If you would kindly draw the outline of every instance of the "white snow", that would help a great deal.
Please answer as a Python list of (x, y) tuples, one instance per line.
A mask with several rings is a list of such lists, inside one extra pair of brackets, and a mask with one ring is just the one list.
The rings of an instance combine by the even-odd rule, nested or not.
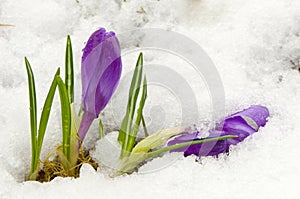
[(96, 162), (101, 163), (101, 167), (106, 167), (104, 168), (108, 170), (103, 172), (109, 172), (108, 175), (110, 174), (109, 169), (118, 169), (118, 162), (120, 154), (121, 147), (118, 141), (117, 142), (118, 135), (118, 131), (114, 131), (105, 136), (104, 138), (97, 141), (95, 145), (95, 150), (91, 150), (91, 156), (95, 158), (94, 159)]
[[(0, 152), (0, 198), (124, 198), (191, 198), (298, 198), (300, 179), (300, 147), (299, 142), (300, 122), (300, 73), (296, 70), (292, 70), (290, 60), (298, 61), (300, 57), (300, 0), (230, 0), (226, 1), (222, 0), (129, 0), (125, 3), (115, 0), (77, 0), (20, 0), (16, 1), (0, 0), (0, 23), (12, 24), (16, 27), (0, 27), (0, 104), (0, 144), (2, 148)], [(77, 179), (67, 178), (56, 178), (51, 183), (24, 182), (30, 168), (30, 134), (27, 80), (23, 57), (27, 56), (34, 71), (37, 88), (38, 111), (40, 110), (57, 67), (64, 65), (64, 53), (67, 33), (71, 35), (75, 62), (76, 86), (76, 102), (80, 105), (80, 63), (81, 51), (90, 34), (100, 26), (118, 33), (137, 28), (159, 28), (176, 31), (189, 37), (199, 44), (208, 54), (216, 66), (222, 79), (226, 97), (225, 115), (242, 109), (254, 104), (262, 104), (269, 108), (271, 115), (266, 126), (237, 146), (233, 147), (229, 156), (222, 156), (218, 159), (210, 157), (201, 159), (199, 164), (194, 157), (183, 158), (180, 154), (168, 154), (143, 166), (140, 171), (129, 176), (122, 176), (112, 179), (100, 171), (95, 172), (89, 165), (84, 165), (81, 170), (81, 177)], [(146, 119), (150, 124), (151, 132), (163, 127), (175, 125), (185, 118), (180, 118), (180, 105), (174, 96), (167, 92), (160, 94), (153, 85), (149, 90), (149, 102), (146, 106)], [(209, 95), (202, 81), (198, 81), (190, 71), (184, 71), (184, 63), (176, 58), (154, 52), (145, 51), (145, 63), (154, 64), (171, 65), (175, 70), (180, 71), (197, 95), (198, 105), (200, 112), (199, 126), (211, 120), (211, 108)], [(126, 100), (120, 100), (118, 96), (126, 95), (128, 87), (119, 85), (123, 90), (119, 89), (114, 99), (101, 116), (105, 125), (105, 131), (109, 132), (117, 129), (125, 110)], [(42, 152), (42, 160), (60, 141), (60, 109), (57, 95)], [(95, 148), (95, 159), (101, 158), (98, 137), (97, 122), (95, 122), (85, 141), (85, 148)], [(124, 56), (124, 76), (135, 64), (137, 53)], [(224, 117), (224, 113), (220, 113), (220, 118), (212, 118), (215, 120)], [(191, 112), (197, 107), (190, 107)]]

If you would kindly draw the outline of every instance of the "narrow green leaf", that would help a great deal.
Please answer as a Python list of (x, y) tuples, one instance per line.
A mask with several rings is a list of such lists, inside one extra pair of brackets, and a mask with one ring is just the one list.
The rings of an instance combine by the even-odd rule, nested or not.
[(154, 133), (147, 137), (142, 140), (135, 145), (132, 151), (132, 153), (146, 153), (150, 151), (160, 147), (163, 145), (165, 145), (168, 140), (172, 137), (176, 136), (180, 134), (186, 133), (186, 127), (181, 126), (177, 126), (179, 127), (176, 127), (164, 129)]
[[(126, 110), (126, 113), (121, 124), (121, 128), (120, 128), (118, 137), (118, 141), (121, 143), (122, 147), (120, 158), (121, 158), (124, 156), (125, 150), (123, 150), (127, 147), (125, 145), (126, 137), (127, 137), (126, 130), (127, 126), (130, 126), (129, 119), (129, 114)], [(131, 131), (131, 128), (130, 129)]]
[[(79, 153), (78, 142), (79, 141), (78, 132), (80, 124), (80, 119), (75, 110), (75, 104), (73, 103), (70, 104), (71, 116), (71, 130), (70, 137), (71, 135), (70, 142), (70, 159), (66, 165), (65, 166), (71, 173), (75, 170), (71, 168), (75, 168), (77, 163)], [(69, 168), (68, 166), (69, 164)]]
[(165, 152), (181, 148), (188, 146), (209, 142), (218, 141), (227, 139), (231, 138), (235, 138), (238, 136), (234, 135), (225, 135), (227, 136), (222, 136), (214, 138), (206, 138), (198, 140), (197, 140), (186, 142), (181, 143), (166, 147), (159, 149), (155, 151), (151, 152), (147, 154), (147, 158), (155, 157)]
[(99, 121), (99, 133), (100, 139), (103, 139), (105, 135), (104, 136), (103, 124), (101, 118)]
[(137, 100), (140, 88), (142, 78), (143, 60), (143, 54), (141, 53), (140, 52), (134, 72), (133, 78), (132, 79), (130, 88), (129, 93), (127, 108), (125, 116), (122, 122), (122, 123), (118, 138), (118, 141), (122, 143), (122, 150), (121, 157), (124, 156), (124, 152), (126, 151), (130, 135), (130, 133), (132, 129), (132, 123), (134, 115)]
[(63, 81), (60, 76), (56, 76), (56, 79), (60, 96), (61, 109), (62, 119), (63, 140), (62, 145), (62, 149), (63, 153), (70, 162), (70, 156), (71, 156), (70, 152), (71, 132), (71, 113), (69, 100), (67, 90), (65, 85), (63, 82)]
[(30, 113), (31, 133), (31, 141), (32, 153), (31, 168), (30, 175), (31, 175), (35, 172), (36, 168), (37, 165), (35, 165), (36, 159), (38, 157), (36, 157), (37, 133), (37, 116), (36, 97), (35, 84), (34, 75), (31, 68), (30, 64), (25, 56), (25, 62), (28, 78), (29, 95), (30, 107)]
[(148, 137), (149, 135), (146, 125), (146, 124), (143, 114), (142, 116), (142, 123), (145, 137)]
[(131, 136), (129, 137), (128, 144), (126, 150), (127, 151), (131, 152), (132, 149), (135, 144), (136, 140), (136, 136), (138, 132), (139, 128), (142, 118), (143, 110), (144, 106), (147, 96), (147, 83), (146, 76), (144, 76), (143, 88), (142, 95), (140, 101), (139, 107), (137, 113), (136, 121), (133, 129), (131, 133), (130, 132)]
[(73, 60), (72, 45), (70, 37), (68, 34), (67, 41), (66, 49), (65, 66), (65, 84), (66, 86), (69, 99), (69, 102), (72, 103), (74, 99), (74, 83)]
[(123, 145), (124, 141), (125, 143), (126, 133), (126, 129), (129, 124), (130, 126), (129, 121), (129, 113), (126, 111), (125, 115), (122, 121), (118, 137), (118, 141)]
[[(129, 102), (133, 102), (137, 100), (137, 96), (139, 92), (138, 92), (140, 88), (142, 78), (143, 62), (143, 55), (144, 54), (140, 53), (137, 61), (133, 77), (130, 88), (129, 93)], [(130, 104), (133, 106), (136, 104), (134, 103)], [(131, 108), (130, 106), (129, 108)]]
[(36, 160), (37, 161), (36, 164), (38, 164), (39, 159), (43, 142), (44, 137), (48, 122), (51, 109), (57, 85), (56, 76), (58, 76), (60, 73), (60, 69), (58, 68), (53, 80), (50, 88), (45, 101), (44, 104), (40, 120), (38, 132), (37, 141)]
[(81, 120), (79, 116), (78, 117), (78, 113), (77, 115), (75, 109), (75, 104), (73, 103), (70, 104), (71, 110), (71, 136), (77, 137), (76, 138), (77, 140), (78, 135), (78, 131), (80, 126), (80, 122)]
[(135, 110), (136, 102), (139, 92), (142, 76), (143, 56), (141, 52), (138, 58), (131, 83), (129, 92), (128, 101), (126, 113), (122, 123), (118, 139), (119, 142), (124, 143), (126, 142), (126, 134), (128, 134), (131, 130), (132, 126), (132, 122)]

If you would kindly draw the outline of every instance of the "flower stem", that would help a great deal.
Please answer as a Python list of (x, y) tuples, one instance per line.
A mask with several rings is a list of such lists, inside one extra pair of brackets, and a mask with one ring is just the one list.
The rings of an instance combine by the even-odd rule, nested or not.
[(82, 118), (78, 132), (78, 136), (80, 137), (80, 141), (83, 142), (84, 139), (87, 133), (87, 132), (93, 121), (95, 119), (93, 115), (87, 112), (84, 112)]

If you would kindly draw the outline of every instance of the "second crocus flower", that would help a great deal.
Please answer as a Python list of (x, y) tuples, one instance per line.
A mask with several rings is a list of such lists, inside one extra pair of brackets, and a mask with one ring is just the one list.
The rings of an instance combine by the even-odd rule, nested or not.
[[(214, 138), (222, 136), (231, 135), (237, 136), (234, 138), (230, 138), (225, 140), (221, 140), (213, 142), (209, 142), (201, 144), (197, 144), (182, 148), (171, 151), (173, 152), (184, 152), (184, 156), (188, 156), (193, 154), (200, 157), (203, 156), (218, 156), (219, 154), (228, 152), (231, 145), (235, 145), (243, 141), (247, 137), (258, 131), (259, 128), (265, 126), (267, 119), (269, 116), (269, 112), (267, 108), (263, 106), (258, 105), (254, 105), (240, 112), (238, 112), (224, 119), (221, 123), (217, 125), (215, 129), (209, 131), (209, 135), (205, 138)], [(168, 143), (169, 146), (185, 142), (202, 139), (201, 132), (193, 132), (195, 133), (185, 134), (178, 137)]]
[(93, 121), (105, 107), (111, 98), (119, 82), (122, 69), (121, 52), (119, 42), (114, 32), (106, 32), (105, 28), (100, 28), (91, 35), (83, 51), (81, 70), (82, 88), (82, 106), (83, 114), (78, 133), (80, 139), (83, 141), (90, 126)]

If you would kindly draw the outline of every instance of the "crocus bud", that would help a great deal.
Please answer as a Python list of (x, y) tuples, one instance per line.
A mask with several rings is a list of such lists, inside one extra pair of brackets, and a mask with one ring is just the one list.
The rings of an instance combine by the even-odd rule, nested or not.
[(113, 94), (118, 84), (121, 75), (122, 67), (121, 54), (119, 42), (114, 32), (106, 32), (105, 28), (100, 28), (91, 35), (83, 51), (81, 70), (82, 88), (82, 103), (83, 115), (78, 134), (82, 142), (93, 120), (98, 117), (99, 113), (103, 110), (109, 101)]
[[(225, 120), (218, 124), (214, 130), (210, 130), (207, 138), (212, 138), (229, 135), (233, 135), (237, 138), (231, 138), (224, 140), (220, 140), (218, 141), (192, 145), (188, 147), (185, 147), (171, 151), (172, 152), (184, 152), (184, 156), (188, 156), (193, 154), (199, 156), (217, 156), (221, 153), (225, 153), (229, 151), (229, 147), (243, 141), (248, 136), (258, 131), (259, 127), (261, 127), (265, 125), (269, 116), (269, 112), (267, 108), (262, 106), (254, 105), (249, 108), (225, 118)], [(185, 134), (178, 137), (168, 143), (169, 146), (180, 143), (201, 139), (201, 132), (193, 132), (195, 133)]]

